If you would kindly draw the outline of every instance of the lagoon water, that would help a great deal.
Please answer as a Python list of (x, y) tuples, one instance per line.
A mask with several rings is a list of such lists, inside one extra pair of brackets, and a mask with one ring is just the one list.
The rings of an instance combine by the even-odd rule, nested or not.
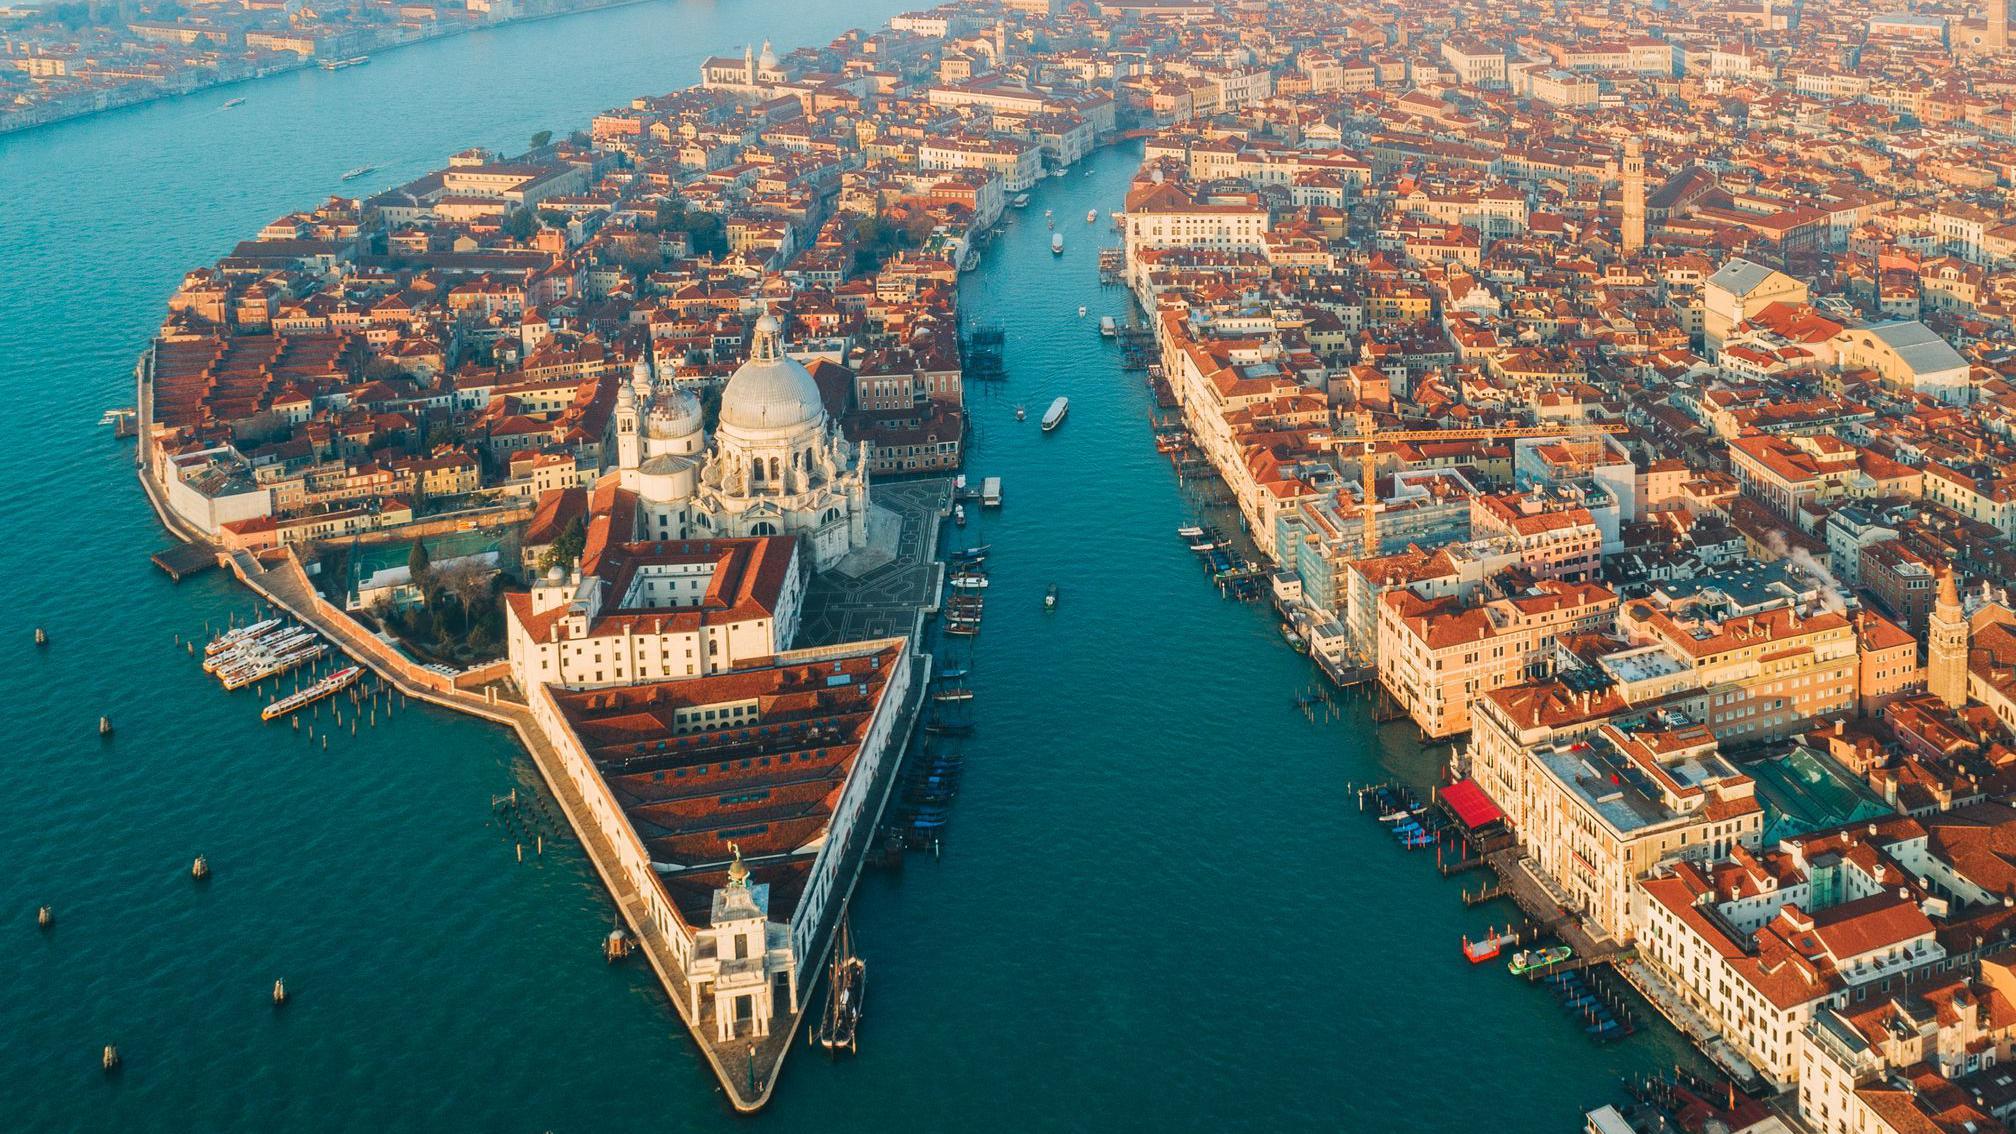
[[(251, 605), (221, 574), (174, 585), (145, 561), (164, 541), (133, 479), (130, 449), (94, 426), (102, 408), (131, 403), (131, 366), (179, 278), (285, 211), (421, 174), (471, 144), (516, 149), (535, 131), (577, 129), (597, 110), (695, 81), (701, 57), (772, 37), (781, 50), (886, 19), (902, 5), (659, 0), (386, 52), (363, 69), (302, 72), (0, 139), (0, 402), (17, 420), (0, 465), (12, 493), (0, 542), (0, 720), (0, 1128), (12, 1130), (675, 1130), (1484, 1129), (1515, 1134), (1576, 1128), (1579, 1109), (1613, 1097), (1618, 1076), (1687, 1058), (1679, 1039), (1656, 1025), (1616, 1048), (1594, 1049), (1543, 992), (1460, 958), (1457, 941), (1507, 913), (1464, 909), (1424, 855), (1404, 853), (1353, 808), (1347, 783), (1433, 776), (1434, 759), (1397, 726), (1377, 731), (1355, 707), (1340, 722), (1310, 723), (1289, 702), (1313, 677), (1261, 607), (1221, 602), (1172, 532), (1194, 514), (1145, 428), (1150, 395), (1095, 327), (1125, 304), (1093, 271), (1139, 151), (1105, 150), (1080, 174), (1044, 182), (962, 285), (968, 317), (1006, 326), (1009, 381), (971, 391), (970, 473), (1004, 477), (1006, 503), (959, 534), (995, 547), (987, 626), (973, 651), (979, 730), (943, 856), (863, 879), (854, 922), (871, 974), (861, 1057), (837, 1064), (796, 1052), (768, 1112), (734, 1118), (644, 966), (605, 967), (598, 948), (613, 911), (571, 838), (520, 864), (488, 801), (538, 777), (504, 733), (418, 706), (324, 751), (285, 726), (262, 726), (252, 696), (223, 694), (174, 643)], [(1061, 393), (1073, 399), (1065, 426), (1044, 436), (1034, 420)], [(1045, 207), (1067, 239), (1063, 257), (1050, 255)], [(106, 1042), (127, 1061), (112, 1078), (97, 1067)], [(282, 976), (294, 999), (276, 1012), (268, 990)], [(215, 872), (200, 886), (187, 873), (199, 852)], [(365, 163), (380, 171), (345, 187), (337, 175)], [(58, 924), (38, 932), (33, 911), (46, 902)]]

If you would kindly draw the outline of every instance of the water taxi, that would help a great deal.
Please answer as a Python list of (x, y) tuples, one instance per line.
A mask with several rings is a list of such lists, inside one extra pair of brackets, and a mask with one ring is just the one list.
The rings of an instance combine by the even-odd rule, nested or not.
[(1067, 170), (1063, 168), (1059, 168), (1051, 172), (1050, 176), (1054, 178), (1062, 178), (1067, 176)]
[(360, 666), (352, 665), (336, 671), (310, 686), (271, 703), (262, 712), (262, 720), (271, 720), (341, 691), (357, 681), (364, 671)]
[(1510, 972), (1516, 975), (1522, 975), (1528, 972), (1553, 965), (1569, 959), (1572, 955), (1572, 948), (1566, 945), (1556, 945), (1534, 950), (1522, 950), (1514, 955), (1508, 966)]
[(966, 511), (963, 504), (955, 504), (954, 511), (954, 515), (955, 525), (963, 527), (967, 521)]
[(1061, 255), (1064, 248), (1063, 238), (1061, 233), (1054, 233), (1051, 239), (1051, 251), (1053, 255)]
[(1068, 398), (1061, 396), (1054, 400), (1042, 418), (1041, 426), (1044, 432), (1052, 431), (1062, 423), (1068, 411)]
[(343, 173), (340, 179), (347, 182), (359, 178), (375, 171), (376, 167), (372, 165), (367, 165), (354, 168)]
[(1053, 610), (1057, 607), (1059, 594), (1058, 588), (1055, 584), (1051, 584), (1047, 589), (1044, 600), (1044, 606), (1046, 610)]
[(1026, 408), (1018, 404), (1015, 409), (1015, 418), (1018, 422), (1026, 419)]
[(1078, 308), (1078, 315), (1082, 320), (1088, 313), (1088, 307), (1081, 304)]

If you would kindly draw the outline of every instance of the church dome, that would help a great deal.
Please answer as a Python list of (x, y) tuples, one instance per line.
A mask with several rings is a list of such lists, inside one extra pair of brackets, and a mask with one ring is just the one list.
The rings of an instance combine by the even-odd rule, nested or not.
[(787, 429), (822, 421), (825, 412), (818, 386), (805, 366), (784, 355), (782, 348), (782, 327), (775, 318), (766, 314), (757, 323), (749, 359), (736, 371), (724, 389), (720, 409), (721, 423), (741, 430), (768, 430)]

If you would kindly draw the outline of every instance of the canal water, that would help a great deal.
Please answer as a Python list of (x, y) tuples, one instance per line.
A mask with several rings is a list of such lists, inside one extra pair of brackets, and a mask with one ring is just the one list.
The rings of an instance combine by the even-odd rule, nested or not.
[[(130, 366), (183, 270), (211, 261), (273, 217), (338, 191), (340, 171), (372, 163), (385, 184), (426, 171), (465, 145), (520, 146), (537, 129), (573, 130), (598, 109), (693, 82), (701, 56), (772, 36), (782, 49), (893, 15), (903, 5), (669, 0), (423, 44), (340, 73), (304, 72), (0, 140), (0, 395), (18, 423), (0, 468), (14, 495), (0, 540), (0, 713), (0, 1127), (49, 1130), (694, 1129), (1027, 1131), (1099, 1128), (1567, 1129), (1625, 1073), (1667, 1066), (1685, 1053), (1663, 1028), (1596, 1050), (1542, 992), (1460, 959), (1456, 942), (1506, 911), (1465, 911), (1423, 854), (1406, 854), (1352, 808), (1347, 783), (1431, 775), (1435, 756), (1362, 717), (1311, 723), (1289, 701), (1313, 679), (1262, 608), (1221, 602), (1172, 532), (1194, 513), (1149, 439), (1147, 391), (1096, 332), (1097, 316), (1125, 309), (1093, 269), (1136, 157), (1116, 150), (1037, 190), (961, 289), (970, 316), (1007, 328), (1009, 380), (972, 393), (971, 473), (1004, 478), (1005, 507), (977, 514), (963, 535), (996, 548), (986, 626), (974, 649), (979, 728), (944, 853), (863, 881), (854, 922), (872, 974), (860, 1058), (839, 1064), (796, 1053), (769, 1112), (732, 1118), (663, 995), (641, 966), (605, 967), (598, 949), (613, 912), (570, 838), (520, 862), (490, 800), (538, 779), (506, 735), (476, 722), (413, 707), (324, 749), (284, 726), (261, 726), (253, 696), (223, 694), (174, 643), (250, 606), (219, 574), (173, 585), (144, 559), (164, 542), (132, 478), (131, 450), (94, 428), (103, 407), (131, 402)], [(1072, 398), (1068, 422), (1045, 436), (1034, 421), (1054, 396)], [(1067, 250), (1052, 257), (1043, 209), (1053, 209)], [(97, 1065), (108, 1042), (127, 1062), (109, 1079)], [(293, 1001), (276, 1012), (268, 990), (284, 977)], [(214, 869), (207, 884), (188, 877), (197, 853)], [(34, 927), (39, 904), (55, 907), (53, 932)]]

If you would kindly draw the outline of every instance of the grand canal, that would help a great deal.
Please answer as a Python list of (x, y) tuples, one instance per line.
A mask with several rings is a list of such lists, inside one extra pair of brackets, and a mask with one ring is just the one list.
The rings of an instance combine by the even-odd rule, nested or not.
[[(1663, 1028), (1596, 1050), (1541, 992), (1460, 960), (1456, 940), (1504, 911), (1465, 911), (1425, 857), (1406, 854), (1351, 808), (1346, 783), (1433, 771), (1403, 731), (1306, 720), (1288, 701), (1312, 679), (1261, 608), (1220, 602), (1172, 533), (1192, 512), (1146, 430), (1147, 392), (1094, 328), (1124, 297), (1097, 284), (1093, 260), (1137, 158), (1116, 150), (1037, 190), (962, 287), (969, 315), (1007, 328), (1009, 381), (972, 392), (971, 473), (1004, 478), (1006, 507), (980, 515), (964, 535), (994, 544), (995, 588), (974, 658), (979, 728), (944, 856), (863, 881), (854, 923), (872, 975), (862, 1056), (842, 1065), (795, 1054), (769, 1112), (731, 1118), (664, 997), (640, 966), (605, 968), (597, 949), (612, 912), (570, 839), (519, 865), (488, 801), (537, 777), (503, 733), (418, 707), (322, 752), (204, 679), (172, 642), (249, 605), (221, 576), (173, 586), (144, 560), (163, 541), (133, 480), (129, 452), (93, 428), (101, 408), (130, 401), (129, 368), (178, 278), (279, 214), (337, 192), (342, 169), (375, 163), (385, 183), (425, 171), (465, 145), (520, 146), (536, 129), (572, 130), (597, 109), (694, 81), (701, 55), (772, 37), (783, 47), (888, 18), (899, 5), (670, 0), (429, 43), (342, 73), (300, 72), (235, 89), (248, 103), (220, 112), (223, 94), (171, 101), (0, 140), (0, 381), (17, 422), (0, 467), (13, 492), (0, 559), (9, 597), (0, 626), (0, 693), (9, 739), (0, 755), (0, 1119), (8, 1129), (967, 1130), (1286, 1128), (1562, 1131), (1628, 1072), (1670, 1065), (1683, 1050)], [(1033, 419), (1059, 393), (1073, 399), (1068, 423), (1044, 436)], [(110, 1080), (97, 1069), (101, 1045), (118, 1043), (127, 1067)], [(1051, 257), (1043, 209), (1054, 209), (1067, 251)], [(266, 993), (284, 975), (295, 999), (276, 1013)], [(198, 852), (216, 871), (206, 886), (186, 876)], [(56, 907), (53, 933), (33, 925), (41, 903)], [(94, 734), (101, 712), (119, 726), (109, 743)]]

